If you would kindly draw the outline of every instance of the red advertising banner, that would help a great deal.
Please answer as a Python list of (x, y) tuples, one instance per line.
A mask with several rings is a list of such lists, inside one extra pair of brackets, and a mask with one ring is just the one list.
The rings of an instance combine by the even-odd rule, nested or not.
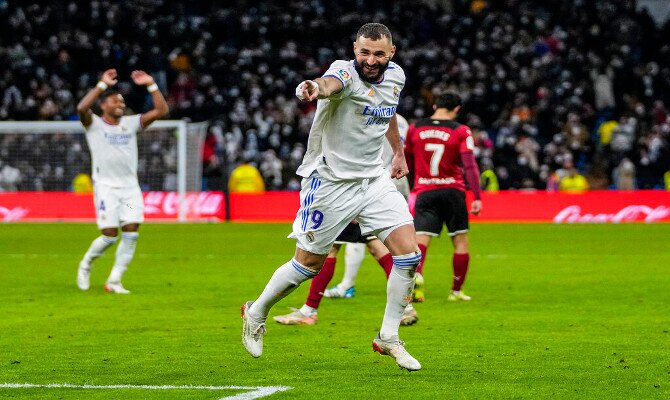
[[(480, 216), (471, 216), (471, 222), (534, 222), (577, 223), (670, 222), (670, 191), (634, 191), (628, 192), (606, 191), (593, 191), (582, 194), (509, 191), (483, 194), (484, 209)], [(92, 196), (61, 192), (16, 192), (12, 193), (0, 193), (0, 221), (94, 221), (95, 217)], [(267, 192), (263, 194), (230, 194), (230, 215), (233, 222), (292, 222), (299, 207), (299, 194), (295, 192)], [(225, 220), (225, 198), (222, 192), (187, 193), (186, 200), (187, 220)], [(159, 220), (176, 221), (178, 213), (178, 194), (173, 192), (145, 192), (144, 196), (145, 204), (145, 217), (149, 220)]]
[[(536, 191), (532, 192), (510, 191), (483, 194), (483, 212), (478, 216), (471, 216), (471, 222), (512, 222), (579, 223), (670, 222), (670, 191), (593, 191), (581, 194), (556, 193)], [(231, 218), (234, 221), (263, 221), (292, 222), (299, 207), (299, 194), (295, 192), (269, 192), (259, 195), (230, 194)], [(472, 199), (469, 192), (468, 204)]]
[(254, 221), (277, 222), (292, 222), (294, 219), (299, 208), (299, 192), (266, 192), (262, 194), (251, 194), (231, 193), (229, 197), (230, 205), (230, 216), (232, 221), (252, 222)]
[(501, 192), (493, 194), (483, 193), (483, 211), (479, 217), (471, 217), (471, 222), (536, 222), (577, 223), (670, 222), (670, 191), (592, 191), (581, 194), (573, 194), (542, 192)]
[[(8, 222), (15, 221), (95, 221), (95, 213), (92, 194), (78, 194), (66, 192), (15, 192), (11, 193), (0, 193), (0, 221)], [(215, 219), (220, 220), (225, 219), (225, 198), (223, 192), (198, 192), (186, 194), (186, 214), (187, 220), (194, 221)], [(174, 192), (144, 192), (145, 219), (173, 221), (177, 219), (179, 208), (178, 194)]]

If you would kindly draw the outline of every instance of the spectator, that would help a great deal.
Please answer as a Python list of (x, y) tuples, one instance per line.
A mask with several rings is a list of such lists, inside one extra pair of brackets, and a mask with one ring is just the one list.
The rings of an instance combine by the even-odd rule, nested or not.
[(72, 192), (79, 194), (87, 194), (93, 192), (93, 183), (90, 176), (86, 173), (80, 172), (75, 177), (72, 182)]
[(0, 163), (0, 192), (14, 192), (18, 190), (18, 185), (21, 181), (21, 174), (18, 169), (6, 164)]
[(249, 163), (243, 163), (235, 168), (232, 172), (228, 182), (228, 188), (231, 193), (261, 193), (265, 191), (263, 179), (258, 169), (253, 165)]
[(615, 184), (616, 189), (621, 190), (635, 190), (635, 166), (628, 158), (624, 158), (618, 166), (614, 170), (612, 179)]
[(493, 164), (490, 159), (484, 159), (480, 162), (481, 170), (482, 170), (480, 179), (483, 190), (489, 192), (499, 192), (499, 186), (498, 179), (493, 169)]
[(211, 127), (206, 136), (203, 145), (202, 159), (203, 167), (203, 182), (202, 186), (203, 190), (214, 190), (218, 191), (223, 190), (223, 163), (222, 154), (223, 134), (220, 126), (215, 125)]
[(563, 192), (574, 193), (581, 193), (587, 191), (589, 188), (588, 182), (584, 176), (579, 174), (576, 168), (570, 163), (566, 164), (567, 175), (560, 179), (559, 190)]
[(282, 173), (282, 163), (273, 149), (269, 149), (263, 153), (262, 160), (260, 167), (260, 171), (265, 180), (265, 186), (271, 188), (271, 190), (277, 190), (283, 188)]

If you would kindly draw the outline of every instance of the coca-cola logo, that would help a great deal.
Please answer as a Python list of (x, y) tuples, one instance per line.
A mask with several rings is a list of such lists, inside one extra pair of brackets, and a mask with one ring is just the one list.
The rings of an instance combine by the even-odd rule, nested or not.
[(3, 222), (7, 222), (16, 221), (23, 219), (28, 214), (30, 210), (22, 207), (15, 207), (10, 209), (5, 207), (0, 206), (0, 217)]
[(582, 210), (580, 206), (576, 205), (571, 205), (560, 211), (554, 218), (554, 223), (616, 223), (638, 221), (642, 221), (649, 223), (665, 219), (666, 217), (670, 216), (670, 208), (663, 206), (652, 207), (644, 205), (631, 205), (627, 206), (615, 213), (594, 213), (596, 214), (586, 213), (582, 214)]
[[(222, 193), (206, 192), (198, 193), (187, 193), (185, 197), (185, 205), (187, 217), (217, 217), (224, 203), (224, 198)], [(145, 212), (146, 215), (157, 216), (168, 216), (172, 217), (177, 215), (179, 211), (179, 195), (175, 192), (148, 192), (144, 194)]]

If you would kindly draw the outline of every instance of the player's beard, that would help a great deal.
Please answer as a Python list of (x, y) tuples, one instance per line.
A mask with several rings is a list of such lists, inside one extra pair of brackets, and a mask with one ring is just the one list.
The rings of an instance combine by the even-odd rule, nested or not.
[(385, 71), (388, 67), (389, 63), (388, 61), (384, 64), (380, 62), (376, 65), (378, 69), (378, 73), (373, 76), (366, 75), (364, 71), (364, 67), (368, 67), (371, 66), (364, 61), (359, 64), (356, 60), (354, 65), (357, 72), (360, 78), (365, 81), (372, 83), (376, 83), (380, 81)]

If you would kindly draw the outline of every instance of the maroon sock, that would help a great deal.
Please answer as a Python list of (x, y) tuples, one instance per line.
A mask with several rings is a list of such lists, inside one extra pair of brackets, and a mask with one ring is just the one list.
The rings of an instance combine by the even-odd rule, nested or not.
[(322, 268), (316, 276), (312, 280), (308, 296), (305, 304), (313, 308), (317, 309), (319, 305), (324, 293), (334, 274), (336, 262), (336, 258), (332, 257), (333, 258), (328, 257), (325, 261)]
[(392, 254), (388, 253), (382, 257), (378, 260), (377, 261), (384, 271), (387, 279), (388, 281), (388, 279), (393, 267), (393, 261)]
[(424, 264), (427, 252), (427, 248), (426, 246), (422, 244), (418, 244), (418, 246), (421, 252), (421, 259), (419, 264), (418, 265), (416, 272), (421, 274), (423, 276), (423, 272)]
[(469, 261), (469, 253), (464, 253), (460, 254), (454, 253), (453, 258), (453, 271), (454, 273), (452, 290), (456, 291), (460, 291), (462, 286), (464, 282), (468, 271)]

